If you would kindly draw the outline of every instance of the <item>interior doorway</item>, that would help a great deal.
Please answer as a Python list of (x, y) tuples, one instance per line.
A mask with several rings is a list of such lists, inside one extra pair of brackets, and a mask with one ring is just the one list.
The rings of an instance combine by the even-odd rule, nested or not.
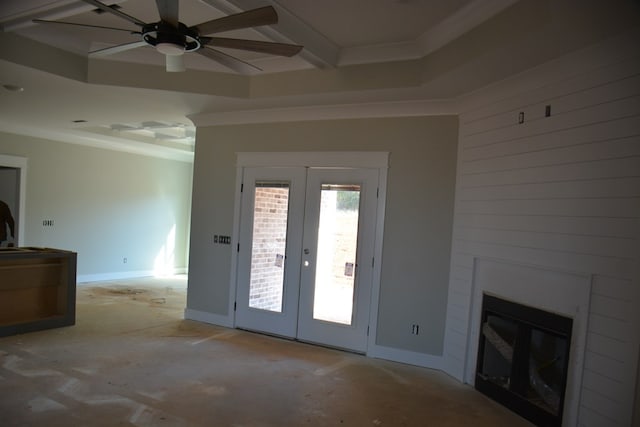
[(377, 287), (375, 266), (376, 236), (381, 235), (378, 229), (380, 170), (376, 168), (295, 166), (291, 167), (242, 167), (242, 189), (239, 217), (235, 312), (235, 326), (242, 328), (359, 352), (366, 353), (371, 318), (375, 316), (377, 307), (372, 307), (372, 294)]
[[(0, 246), (4, 247), (11, 246), (24, 246), (24, 215), (26, 180), (26, 170), (27, 162), (25, 158), (5, 155), (0, 155), (0, 200), (6, 204), (10, 213), (12, 222), (12, 226), (7, 222), (3, 222), (0, 226), (6, 227), (6, 239), (0, 242)], [(10, 218), (4, 218), (8, 221)]]

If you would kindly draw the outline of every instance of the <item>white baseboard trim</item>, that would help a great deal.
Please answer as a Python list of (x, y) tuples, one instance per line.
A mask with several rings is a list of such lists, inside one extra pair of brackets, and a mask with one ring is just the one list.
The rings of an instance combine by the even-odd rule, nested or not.
[(397, 362), (423, 367), (432, 369), (443, 370), (443, 360), (442, 356), (438, 356), (422, 353), (398, 349), (378, 345), (374, 345), (367, 351), (367, 356)]
[(474, 385), (466, 380), (465, 382), (464, 373), (464, 361), (459, 360), (450, 354), (447, 354), (445, 358), (443, 355), (442, 371), (453, 378), (460, 382), (460, 383)]
[[(93, 274), (77, 275), (76, 282), (81, 285), (82, 284), (93, 282), (136, 278), (156, 276), (156, 273), (152, 270), (141, 270), (137, 271), (127, 271)], [(175, 268), (172, 273), (172, 275), (187, 274), (187, 269), (183, 267), (181, 268)]]
[(233, 321), (233, 317), (228, 315), (223, 315), (217, 314), (186, 308), (184, 312), (184, 318), (188, 320), (192, 320), (216, 325), (230, 328), (234, 328)]

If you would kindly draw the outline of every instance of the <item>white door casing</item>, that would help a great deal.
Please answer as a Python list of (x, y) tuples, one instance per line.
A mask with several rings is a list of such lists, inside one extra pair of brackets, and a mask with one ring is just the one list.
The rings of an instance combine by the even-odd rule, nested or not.
[[(237, 192), (234, 219), (233, 243), (238, 242), (246, 251), (232, 252), (231, 290), (229, 304), (233, 327), (259, 329), (268, 333), (344, 348), (366, 353), (375, 343), (380, 282), (380, 262), (382, 246), (388, 153), (378, 152), (329, 152), (237, 153)], [(333, 174), (339, 179), (351, 174), (349, 182), (353, 182), (354, 174), (361, 174), (360, 180), (370, 180), (362, 189), (362, 205), (368, 205), (372, 213), (362, 216), (359, 231), (369, 227), (370, 231), (361, 236), (358, 251), (357, 283), (354, 298), (353, 324), (347, 327), (313, 319), (311, 308), (313, 304), (313, 284), (309, 285), (308, 273), (300, 270), (303, 264), (301, 235), (291, 236), (292, 231), (302, 222), (298, 202), (294, 200), (299, 192), (299, 184), (290, 185), (291, 199), (286, 260), (285, 287), (282, 313), (253, 313), (247, 316), (247, 311), (241, 308), (240, 300), (247, 298), (248, 269), (252, 236), (250, 228), (246, 224), (240, 225), (252, 213), (253, 205), (249, 196), (254, 186), (249, 182), (264, 181), (290, 182), (284, 175), (292, 173), (296, 180), (302, 182), (298, 171), (309, 167), (311, 177), (319, 174), (325, 176)], [(291, 309), (297, 296), (301, 296), (298, 322), (294, 329), (291, 325)], [(301, 295), (296, 295), (301, 288), (288, 286), (297, 272), (303, 281)], [(325, 334), (334, 335), (337, 330), (347, 337), (335, 342), (327, 342)], [(248, 172), (252, 168), (262, 168), (262, 176), (256, 175), (256, 171)], [(267, 320), (277, 326), (272, 328), (261, 323)], [(241, 204), (240, 190), (244, 184), (244, 200)], [(363, 270), (362, 258), (367, 257), (367, 268)], [(252, 322), (260, 328), (247, 326), (247, 322)], [(360, 334), (360, 340), (354, 340), (354, 334)], [(272, 169), (266, 175), (263, 168)], [(300, 333), (295, 329), (302, 327)], [(314, 234), (307, 232), (307, 237)]]

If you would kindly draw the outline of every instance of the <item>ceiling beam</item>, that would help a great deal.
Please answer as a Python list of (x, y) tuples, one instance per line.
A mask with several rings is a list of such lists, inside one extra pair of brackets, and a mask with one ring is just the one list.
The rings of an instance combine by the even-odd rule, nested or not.
[(435, 51), (463, 35), (519, 1), (520, 0), (476, 0), (461, 8), (455, 13), (445, 19), (420, 36), (417, 41), (419, 43), (422, 55), (425, 56)]
[(278, 24), (272, 26), (256, 27), (252, 29), (275, 42), (300, 44), (305, 47), (297, 56), (314, 66), (320, 68), (332, 68), (338, 65), (340, 53), (340, 48), (322, 34), (312, 28), (306, 23), (290, 12), (274, 0), (201, 0), (226, 14), (230, 14), (271, 5), (276, 9), (279, 17)]
[[(22, 2), (19, 11), (12, 13), (2, 26), (3, 31), (10, 32), (34, 25), (33, 19), (56, 20), (65, 18), (93, 10), (95, 7), (83, 1), (75, 0), (64, 0), (53, 3), (36, 0), (31, 0)], [(118, 4), (126, 0), (109, 0), (109, 4)]]

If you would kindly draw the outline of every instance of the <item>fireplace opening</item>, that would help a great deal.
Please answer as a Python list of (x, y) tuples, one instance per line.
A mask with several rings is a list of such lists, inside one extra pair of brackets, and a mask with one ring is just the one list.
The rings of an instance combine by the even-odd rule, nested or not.
[(483, 294), (482, 312), (475, 382), (475, 388), (484, 394), (539, 426), (561, 426), (569, 362), (571, 335), (573, 319), (485, 294)]

